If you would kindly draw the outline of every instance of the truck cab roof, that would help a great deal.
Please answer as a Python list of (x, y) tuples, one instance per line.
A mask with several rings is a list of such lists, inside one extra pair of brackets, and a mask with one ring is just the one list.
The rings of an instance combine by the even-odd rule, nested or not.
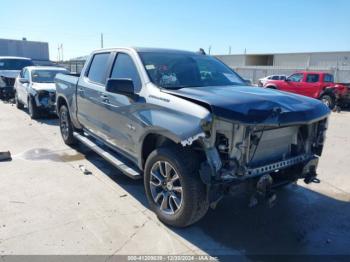
[(119, 50), (124, 50), (122, 49), (129, 51), (141, 52), (164, 53), (181, 53), (192, 54), (196, 54), (196, 52), (182, 50), (172, 49), (156, 48), (138, 47), (114, 47), (112, 48), (105, 48), (96, 50), (92, 53), (99, 53), (108, 51), (111, 52)]
[(2, 59), (6, 59), (21, 60), (33, 60), (30, 58), (23, 57), (9, 56), (0, 56), (0, 60)]

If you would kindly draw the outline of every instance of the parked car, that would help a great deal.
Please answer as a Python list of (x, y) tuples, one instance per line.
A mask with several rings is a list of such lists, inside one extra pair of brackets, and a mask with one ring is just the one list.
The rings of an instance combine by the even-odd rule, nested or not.
[(20, 72), (24, 67), (33, 65), (33, 64), (32, 60), (28, 58), (18, 57), (4, 56), (0, 57), (0, 99), (8, 99), (13, 98), (14, 94), (14, 86), (15, 80), (18, 75)]
[(284, 80), (288, 77), (285, 75), (269, 75), (271, 76), (267, 76), (258, 80), (258, 86), (262, 87), (263, 86), (270, 80)]
[(315, 72), (307, 72), (300, 72), (293, 74), (284, 80), (270, 80), (265, 83), (264, 87), (298, 94), (321, 100), (332, 110), (337, 104), (345, 103), (349, 103), (349, 89), (345, 85), (334, 83), (334, 77), (331, 73)]
[(22, 109), (27, 105), (30, 116), (34, 119), (39, 117), (43, 112), (48, 113), (56, 111), (55, 101), (56, 103), (56, 89), (54, 79), (58, 73), (66, 74), (70, 73), (66, 69), (58, 67), (44, 67), (30, 66), (24, 68), (16, 79), (15, 84), (15, 99), (16, 105), (18, 109)]
[(230, 193), (235, 195), (243, 192), (251, 195), (252, 204), (261, 198), (273, 202), (275, 198), (274, 188), (302, 179), (307, 183), (318, 182), (316, 172), (318, 160), (321, 155), (327, 127), (327, 120), (330, 110), (320, 101), (288, 93), (246, 86), (243, 79), (223, 63), (210, 56), (191, 52), (160, 49), (134, 48), (116, 48), (94, 51), (87, 60), (80, 77), (59, 74), (56, 78), (57, 94), (56, 104), (63, 141), (70, 146), (79, 140), (129, 176), (136, 179), (143, 176), (146, 195), (151, 208), (165, 224), (181, 227), (187, 226), (197, 221), (205, 215), (210, 204), (213, 208), (224, 195)]

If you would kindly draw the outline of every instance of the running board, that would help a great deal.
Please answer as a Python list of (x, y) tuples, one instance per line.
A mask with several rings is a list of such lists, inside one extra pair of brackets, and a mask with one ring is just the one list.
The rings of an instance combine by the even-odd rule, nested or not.
[(81, 135), (78, 133), (74, 132), (73, 134), (75, 138), (81, 142), (89, 148), (98, 154), (117, 168), (126, 175), (133, 179), (138, 179), (142, 178), (141, 173), (128, 165), (116, 155), (111, 152), (109, 152), (98, 145), (92, 140), (85, 136)]

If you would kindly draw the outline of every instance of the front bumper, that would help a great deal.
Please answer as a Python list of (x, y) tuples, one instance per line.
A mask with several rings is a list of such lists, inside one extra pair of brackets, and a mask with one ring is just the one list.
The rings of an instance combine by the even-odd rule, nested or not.
[(6, 86), (4, 87), (0, 87), (0, 98), (3, 99), (7, 100), (13, 98), (14, 98), (15, 90), (14, 92), (14, 87), (12, 86)]
[(35, 98), (36, 106), (41, 110), (54, 113), (56, 112), (56, 94), (55, 92), (45, 91), (40, 91), (34, 96)]
[(237, 176), (232, 176), (228, 175), (227, 170), (219, 170), (216, 179), (210, 181), (210, 183), (206, 183), (208, 187), (209, 197), (210, 203), (214, 203), (224, 195), (238, 196), (240, 195), (255, 196), (258, 192), (261, 196), (261, 181), (267, 179), (269, 182), (268, 186), (264, 185), (264, 187), (268, 187), (263, 194), (267, 196), (275, 189), (295, 182), (300, 179), (302, 179), (308, 184), (313, 182), (318, 183), (317, 174), (316, 172), (318, 164), (319, 157), (312, 155), (301, 155), (296, 157), (291, 158), (264, 166), (252, 168), (245, 171), (245, 175)]

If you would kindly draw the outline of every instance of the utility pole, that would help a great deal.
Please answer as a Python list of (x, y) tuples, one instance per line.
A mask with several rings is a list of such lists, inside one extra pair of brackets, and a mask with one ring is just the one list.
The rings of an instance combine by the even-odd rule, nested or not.
[(208, 49), (208, 53), (210, 56), (211, 52), (212, 46), (210, 45)]
[(231, 55), (231, 46), (229, 46), (229, 55)]
[(57, 61), (60, 61), (60, 47), (58, 44), (57, 53)]
[(101, 48), (104, 48), (104, 36), (102, 32), (101, 35)]
[(61, 44), (61, 58), (63, 62), (64, 60), (64, 55), (63, 48), (63, 44)]
[(247, 64), (246, 61), (247, 63), (247, 50), (245, 47), (244, 52), (244, 66), (248, 65)]

